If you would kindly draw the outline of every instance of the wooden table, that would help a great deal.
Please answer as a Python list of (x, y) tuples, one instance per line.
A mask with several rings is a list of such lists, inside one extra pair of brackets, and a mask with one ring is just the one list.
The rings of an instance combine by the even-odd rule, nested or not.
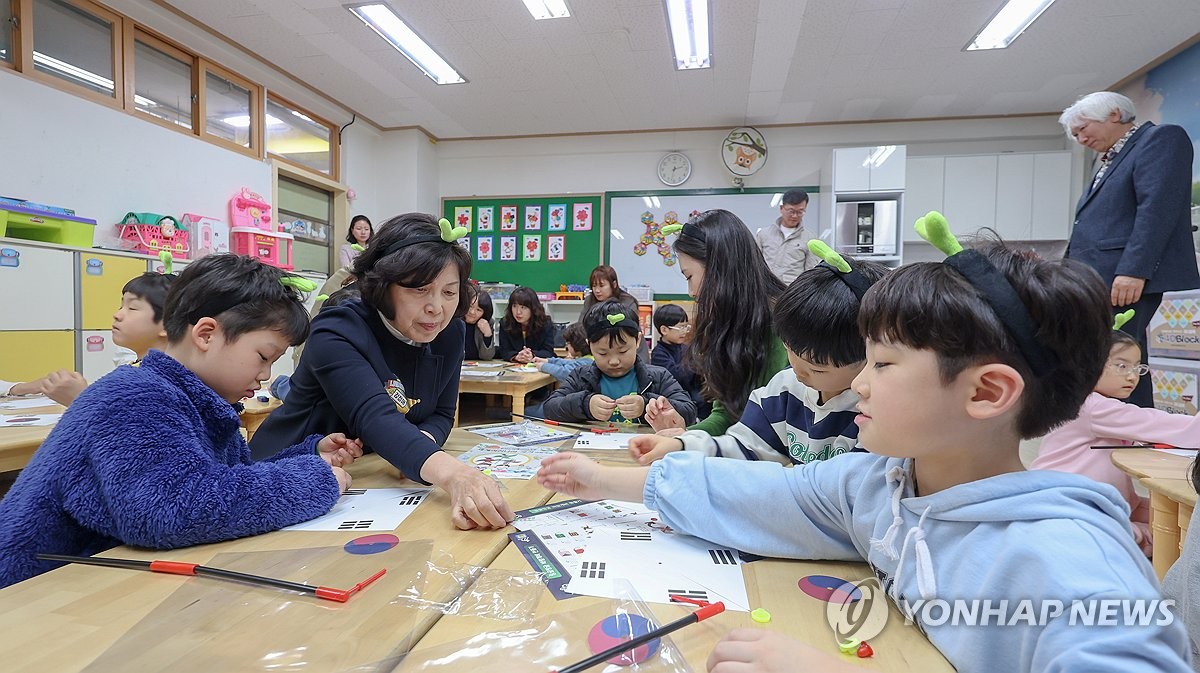
[(268, 396), (268, 402), (263, 402), (255, 398), (243, 400), (243, 410), (239, 415), (242, 424), (246, 431), (246, 438), (248, 442), (258, 428), (266, 419), (271, 412), (282, 405), (282, 401), (272, 396)]
[[(0, 473), (23, 469), (37, 449), (55, 426), (35, 426), (33, 427), (0, 427)], [(16, 415), (62, 413), (65, 408), (52, 402), (49, 406), (17, 410), (0, 410), (0, 414), (11, 416)]]
[[(57, 569), (0, 591), (0, 660), (8, 672), (170, 670), (174, 673), (193, 671), (257, 671), (306, 664), (314, 671), (339, 671), (358, 666), (389, 668), (388, 659), (408, 650), (441, 616), (439, 611), (409, 607), (395, 600), (413, 583), (413, 575), (404, 568), (421, 567), (431, 554), (434, 562), (488, 566), (508, 543), (507, 531), (456, 531), (450, 522), (448, 494), (437, 489), (394, 532), (403, 542), (385, 554), (352, 556), (339, 548), (351, 539), (373, 533), (281, 531), (232, 541), (165, 552), (119, 547), (102, 554), (116, 557), (175, 560), (214, 565), (253, 560), (273, 551), (267, 566), (282, 576), (345, 588), (395, 561), (394, 570), (345, 604), (207, 578), (191, 578), (79, 565)], [(417, 486), (399, 479), (395, 469), (372, 454), (350, 466), (357, 488)], [(506, 499), (515, 510), (538, 506), (551, 496), (534, 481), (504, 481)], [(441, 574), (429, 573), (420, 597), (430, 601), (450, 601), (461, 592), (461, 587)], [(468, 449), (483, 438), (455, 429), (447, 445), (452, 450)], [(285, 568), (309, 565), (329, 574), (290, 573)], [(302, 645), (281, 648), (266, 643), (279, 638), (293, 638)]]
[[(556, 379), (552, 376), (542, 372), (515, 371), (506, 368), (499, 377), (480, 378), (468, 376), (460, 376), (459, 392), (505, 395), (511, 398), (511, 409), (514, 413), (523, 414), (525, 410), (525, 395), (540, 388), (555, 385)], [(456, 425), (458, 411), (456, 406)]]
[(1190, 471), (1193, 458), (1175, 455), (1149, 449), (1123, 449), (1113, 451), (1111, 461), (1120, 469), (1142, 483), (1150, 492), (1150, 525), (1153, 536), (1152, 564), (1160, 580), (1180, 556), (1197, 496), (1196, 492), (1190, 480)]

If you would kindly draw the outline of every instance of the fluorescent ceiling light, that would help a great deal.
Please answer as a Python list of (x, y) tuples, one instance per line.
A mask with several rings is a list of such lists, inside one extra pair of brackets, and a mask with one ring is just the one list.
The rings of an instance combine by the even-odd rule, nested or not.
[(346, 7), (368, 26), (392, 45), (439, 85), (461, 83), (467, 81), (409, 27), (388, 5), (381, 3), (375, 3)]
[[(250, 125), (250, 117), (247, 115), (237, 115), (224, 118), (220, 121), (230, 126), (237, 128), (248, 128)], [(271, 115), (265, 115), (266, 126), (280, 126), (285, 123)]]
[(666, 8), (677, 70), (699, 69), (711, 67), (709, 12), (708, 0), (664, 0)]
[(965, 48), (965, 51), (999, 49), (1006, 48), (1019, 36), (1052, 4), (1055, 0), (1008, 0)]
[(564, 0), (522, 0), (534, 19), (541, 20), (555, 18), (567, 18), (571, 15)]

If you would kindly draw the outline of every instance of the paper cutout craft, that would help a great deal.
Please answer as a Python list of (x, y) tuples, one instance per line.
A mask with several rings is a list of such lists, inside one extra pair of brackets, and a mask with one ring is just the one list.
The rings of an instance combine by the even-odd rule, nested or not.
[(569, 438), (572, 434), (525, 421), (520, 423), (513, 423), (495, 426), (469, 428), (469, 431), (496, 442), (513, 446), (527, 446), (559, 441)]
[(541, 230), (542, 210), (541, 205), (527, 205), (525, 208), (525, 219), (524, 230)]
[(493, 257), (493, 237), (489, 236), (481, 236), (477, 238), (477, 245), (476, 256), (478, 261), (492, 261)]
[(590, 231), (592, 228), (592, 207), (590, 203), (575, 203), (573, 206), (573, 230), (578, 231)]
[(501, 206), (501, 210), (500, 231), (517, 231), (517, 206)]
[(379, 553), (389, 550), (396, 546), (399, 542), (399, 538), (392, 534), (375, 534), (356, 538), (345, 544), (343, 548), (347, 553), (358, 555), (367, 555)]
[(385, 488), (381, 489), (350, 489), (345, 492), (328, 514), (306, 522), (287, 527), (282, 530), (313, 531), (353, 531), (364, 530), (391, 531), (400, 525), (416, 508), (433, 489), (427, 488)]
[(520, 448), (498, 444), (481, 443), (459, 456), (459, 460), (482, 471), (489, 469), (491, 476), (500, 479), (529, 479), (534, 477), (541, 465), (542, 460), (557, 453), (556, 449), (540, 448)]
[(502, 236), (500, 248), (500, 261), (515, 261), (517, 254), (517, 236)]
[(552, 204), (548, 206), (547, 229), (550, 231), (562, 231), (566, 230), (566, 204)]
[[(648, 634), (657, 627), (639, 614), (620, 613), (606, 618), (597, 623), (588, 634), (589, 649), (597, 654), (640, 636)], [(656, 638), (644, 644), (610, 658), (606, 662), (621, 666), (628, 666), (645, 661), (656, 654), (660, 645), (660, 639)]]
[(541, 235), (523, 235), (523, 261), (541, 261)]
[(477, 209), (477, 231), (483, 232), (488, 231), (493, 231), (493, 226), (494, 208), (491, 206), (482, 206)]
[(548, 261), (565, 261), (565, 236), (561, 235), (547, 236), (547, 244), (548, 250), (547, 257)]
[(472, 226), (472, 212), (473, 208), (470, 206), (460, 206), (454, 208), (454, 226), (463, 227), (469, 231)]

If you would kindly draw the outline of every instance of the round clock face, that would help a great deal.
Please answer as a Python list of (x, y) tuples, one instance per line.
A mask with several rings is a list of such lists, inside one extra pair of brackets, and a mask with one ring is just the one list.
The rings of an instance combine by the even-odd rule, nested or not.
[(661, 182), (669, 186), (678, 186), (688, 180), (692, 169), (690, 159), (682, 153), (675, 152), (665, 155), (658, 164), (658, 176)]

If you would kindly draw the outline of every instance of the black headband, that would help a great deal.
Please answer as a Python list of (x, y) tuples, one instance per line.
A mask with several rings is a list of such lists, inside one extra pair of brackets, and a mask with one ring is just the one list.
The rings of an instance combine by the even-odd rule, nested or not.
[(587, 337), (589, 342), (597, 341), (612, 329), (618, 329), (624, 327), (629, 328), (640, 334), (641, 330), (641, 326), (639, 322), (621, 313), (622, 319), (615, 323), (611, 323), (606, 317), (589, 325), (587, 331)]
[[(860, 301), (873, 284), (873, 283), (863, 276), (859, 270), (854, 265), (850, 265), (851, 270), (848, 272), (843, 272), (826, 262), (822, 262), (821, 266), (827, 267), (833, 271), (838, 279), (842, 281)], [(845, 262), (849, 265), (849, 261)]]
[(1037, 339), (1035, 324), (1026, 306), (1006, 277), (988, 261), (986, 257), (976, 250), (966, 249), (945, 259), (943, 263), (949, 265), (963, 275), (969, 283), (977, 289), (1016, 343), (1021, 354), (1029, 365), (1035, 376), (1043, 377), (1058, 367), (1060, 361), (1053, 353), (1045, 349)]
[(441, 235), (421, 235), (394, 242), (385, 248), (383, 252), (378, 259), (388, 256), (406, 247), (417, 244), (431, 242), (436, 242), (454, 244), (454, 242), (449, 242), (444, 240)]

